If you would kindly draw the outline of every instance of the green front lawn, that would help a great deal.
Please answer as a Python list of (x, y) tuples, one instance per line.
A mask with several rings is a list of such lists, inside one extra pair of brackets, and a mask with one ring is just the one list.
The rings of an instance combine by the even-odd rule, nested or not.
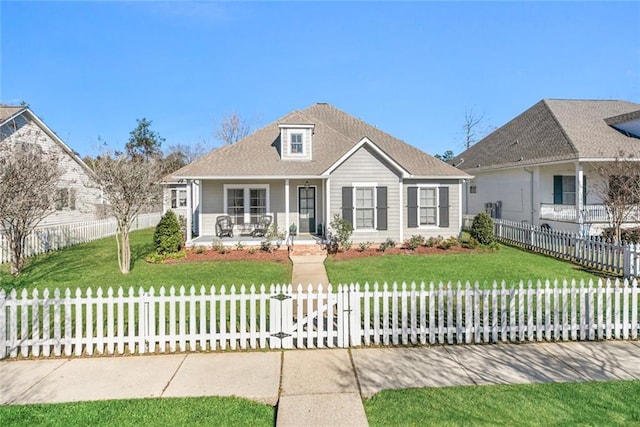
[(214, 397), (204, 398), (175, 398), (120, 400), (55, 404), (45, 404), (10, 406), (0, 406), (0, 419), (4, 426), (149, 426), (273, 426), (275, 422), (275, 409), (270, 406), (238, 398)]
[(341, 261), (337, 261), (330, 257), (325, 262), (328, 276), (331, 283), (359, 283), (408, 282), (455, 282), (460, 281), (464, 284), (467, 280), (473, 284), (476, 280), (484, 287), (491, 286), (494, 280), (500, 281), (504, 280), (510, 285), (517, 283), (521, 280), (574, 279), (597, 280), (598, 277), (570, 263), (509, 247), (501, 246), (499, 251), (488, 251), (457, 253), (453, 252), (440, 255), (387, 255)]
[(248, 261), (221, 261), (169, 264), (150, 264), (144, 261), (145, 257), (153, 251), (152, 237), (154, 229), (148, 229), (131, 233), (132, 266), (131, 271), (127, 276), (120, 273), (117, 261), (116, 242), (114, 237), (75, 246), (30, 259), (23, 273), (17, 279), (10, 275), (8, 265), (0, 265), (0, 288), (7, 290), (12, 288), (23, 289), (86, 288), (130, 286), (177, 286), (226, 285), (288, 283), (291, 277), (291, 263), (283, 263)]
[(446, 426), (497, 425), (520, 426), (566, 426), (585, 425), (594, 426), (617, 425), (640, 425), (640, 407), (637, 402), (640, 391), (640, 381), (621, 381), (615, 382), (563, 383), (550, 384), (483, 386), (415, 389), (384, 391), (363, 402), (370, 426), (418, 426), (423, 425)]

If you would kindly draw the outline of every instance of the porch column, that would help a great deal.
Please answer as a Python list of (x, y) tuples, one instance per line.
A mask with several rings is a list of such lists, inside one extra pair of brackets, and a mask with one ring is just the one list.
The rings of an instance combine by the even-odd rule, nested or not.
[(187, 180), (186, 183), (187, 208), (186, 223), (186, 244), (187, 246), (191, 245), (192, 241), (192, 230), (193, 214), (192, 191), (192, 180)]
[(399, 180), (399, 241), (400, 243), (404, 242), (404, 232), (403, 215), (404, 211), (403, 192), (403, 180), (402, 176)]
[(288, 237), (289, 234), (290, 220), (290, 193), (289, 180), (288, 177), (285, 181), (285, 231)]
[(325, 215), (326, 219), (325, 224), (325, 236), (327, 235), (327, 231), (329, 227), (331, 221), (331, 217), (330, 200), (331, 202), (330, 193), (330, 178), (326, 178), (326, 204), (325, 211), (326, 209)]
[(576, 198), (575, 203), (576, 213), (576, 217), (578, 225), (578, 233), (580, 237), (584, 237), (584, 228), (583, 226), (584, 222), (583, 207), (584, 209), (583, 200), (583, 165), (579, 162), (577, 162), (576, 165), (575, 181), (576, 191)]

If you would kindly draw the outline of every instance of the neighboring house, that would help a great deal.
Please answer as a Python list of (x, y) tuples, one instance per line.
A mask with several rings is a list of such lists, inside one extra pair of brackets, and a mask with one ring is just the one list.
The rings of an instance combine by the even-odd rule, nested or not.
[(47, 226), (81, 222), (104, 218), (105, 213), (101, 191), (91, 170), (54, 132), (27, 107), (19, 106), (0, 106), (0, 144), (33, 143), (39, 144), (42, 149), (56, 154), (64, 172), (59, 182), (57, 191), (53, 200), (55, 211), (41, 222), (39, 226)]
[(598, 173), (607, 162), (614, 162), (622, 155), (631, 156), (637, 161), (640, 157), (640, 104), (622, 101), (596, 100), (562, 100), (548, 99), (539, 102), (456, 157), (452, 164), (476, 177), (465, 185), (465, 214), (475, 214), (482, 211), (490, 212), (493, 217), (525, 222), (537, 225), (548, 224), (552, 229), (597, 234), (608, 225), (608, 217), (602, 202), (610, 177)]
[[(327, 104), (319, 103), (301, 111), (294, 111), (234, 144), (213, 151), (172, 174), (175, 180), (185, 180), (187, 193), (187, 212), (195, 212), (198, 205), (199, 238), (194, 239), (190, 233), (187, 238), (188, 244), (203, 244), (211, 241), (216, 232), (216, 219), (222, 215), (230, 215), (235, 225), (235, 238), (242, 240), (242, 234), (249, 234), (262, 214), (269, 214), (281, 232), (288, 232), (291, 224), (295, 224), (298, 232), (298, 241), (312, 241), (313, 236), (322, 236), (335, 215), (339, 214), (354, 225), (352, 240), (356, 242), (383, 242), (388, 238), (401, 242), (412, 235), (435, 236), (457, 236), (461, 229), (461, 209), (462, 183), (469, 175)], [(189, 196), (192, 181), (200, 184), (199, 199), (195, 205)], [(192, 215), (186, 215), (189, 222), (193, 220)]]

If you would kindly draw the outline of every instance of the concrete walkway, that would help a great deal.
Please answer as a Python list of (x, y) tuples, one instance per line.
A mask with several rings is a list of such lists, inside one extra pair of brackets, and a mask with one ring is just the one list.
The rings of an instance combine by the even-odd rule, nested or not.
[(22, 404), (161, 397), (216, 396), (239, 396), (271, 405), (278, 405), (277, 426), (367, 425), (361, 398), (367, 398), (382, 390), (421, 387), (436, 387), (469, 385), (596, 381), (640, 379), (640, 341), (609, 341), (596, 342), (417, 347), (411, 348), (378, 348), (275, 351), (270, 352), (202, 353), (144, 356), (0, 361), (0, 404)]
[(292, 278), (291, 282), (295, 289), (301, 283), (306, 291), (309, 284), (315, 290), (319, 284), (322, 284), (325, 290), (329, 282), (324, 263), (325, 258), (326, 260), (326, 255), (291, 255), (290, 258), (292, 262), (293, 266)]

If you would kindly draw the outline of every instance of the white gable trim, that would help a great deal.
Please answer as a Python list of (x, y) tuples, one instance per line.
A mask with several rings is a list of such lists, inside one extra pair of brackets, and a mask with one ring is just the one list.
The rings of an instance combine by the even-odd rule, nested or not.
[(366, 144), (370, 147), (381, 157), (396, 169), (400, 173), (403, 178), (407, 178), (411, 176), (411, 174), (383, 151), (374, 143), (368, 138), (364, 137), (354, 146), (324, 172), (321, 174), (324, 176), (329, 176), (337, 168), (356, 152)]
[(14, 119), (20, 115), (25, 114), (32, 120), (55, 142), (77, 163), (86, 171), (91, 178), (98, 180), (93, 170), (77, 156), (73, 150), (63, 141), (34, 113), (27, 107), (16, 113), (2, 123), (2, 125)]

